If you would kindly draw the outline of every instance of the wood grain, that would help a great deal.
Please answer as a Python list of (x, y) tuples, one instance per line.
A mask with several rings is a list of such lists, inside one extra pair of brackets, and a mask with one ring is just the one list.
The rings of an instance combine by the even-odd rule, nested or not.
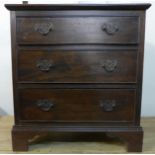
[[(23, 50), (19, 51), (18, 58), (18, 80), (21, 82), (39, 82), (50, 83), (48, 82), (55, 83), (112, 83), (136, 83), (137, 51), (133, 50), (126, 50), (120, 51), (116, 50), (110, 51), (111, 50), (103, 51), (64, 51), (54, 51), (49, 49), (48, 51), (44, 50), (43, 51), (35, 50)], [(38, 68), (37, 65), (40, 62), (45, 61), (52, 64), (48, 71), (43, 71)], [(111, 71), (106, 70), (106, 61), (116, 61), (117, 63), (113, 70)]]
[[(117, 89), (78, 89), (71, 89), (73, 90), (65, 89), (28, 89), (24, 89), (19, 91), (20, 109), (21, 109), (20, 114), (20, 121), (24, 120), (30, 122), (40, 122), (38, 121), (45, 122), (73, 122), (74, 124), (77, 122), (99, 122), (97, 121), (104, 122), (111, 122), (111, 126), (115, 125), (119, 122), (121, 122), (123, 126), (127, 123), (133, 124), (134, 118), (134, 112), (136, 101), (136, 94), (135, 90), (121, 89), (117, 90)], [(47, 111), (42, 110), (41, 108), (37, 106), (37, 102), (41, 100), (46, 100), (53, 103), (55, 105)], [(107, 107), (102, 107), (100, 103), (105, 103), (109, 107), (112, 101), (116, 105), (110, 111), (105, 109)]]
[[(19, 44), (134, 44), (138, 43), (138, 18), (136, 17), (80, 17), (72, 18), (68, 17), (62, 18), (61, 17), (57, 18), (36, 18), (30, 17), (32, 18), (17, 18), (17, 39)], [(37, 31), (35, 29), (37, 25), (44, 25), (42, 29), (46, 27), (45, 24), (52, 24), (52, 29), (47, 35), (43, 35), (41, 34)], [(114, 27), (112, 26), (117, 26), (118, 28), (117, 32), (112, 35), (109, 34), (104, 31), (103, 27), (106, 23), (112, 25), (108, 28)], [(128, 23), (130, 23), (130, 27), (128, 27)]]

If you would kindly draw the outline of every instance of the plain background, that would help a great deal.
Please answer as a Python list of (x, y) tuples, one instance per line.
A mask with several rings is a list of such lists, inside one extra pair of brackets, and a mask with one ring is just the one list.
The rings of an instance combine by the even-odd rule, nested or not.
[[(10, 32), (10, 16), (9, 11), (5, 9), (4, 4), (14, 3), (14, 4), (18, 3), (22, 3), (22, 1), (20, 0), (0, 0), (0, 74), (0, 115), (14, 114), (13, 113), (13, 105), (12, 84), (12, 74), (11, 67), (12, 69), (11, 58), (11, 53)], [(146, 18), (145, 44), (145, 54), (143, 83), (143, 87), (142, 108), (142, 116), (155, 116), (155, 1), (148, 1), (145, 0), (141, 1), (136, 1), (136, 3), (142, 3), (140, 2), (148, 3), (152, 3), (152, 4), (151, 8), (147, 11)], [(135, 3), (135, 1), (133, 0), (128, 1), (122, 0), (114, 1), (102, 0), (103, 1), (96, 0), (98, 1), (92, 0), (40, 0), (30, 0), (29, 3), (50, 3), (48, 4), (57, 3), (110, 3), (124, 3), (126, 2), (131, 3)]]

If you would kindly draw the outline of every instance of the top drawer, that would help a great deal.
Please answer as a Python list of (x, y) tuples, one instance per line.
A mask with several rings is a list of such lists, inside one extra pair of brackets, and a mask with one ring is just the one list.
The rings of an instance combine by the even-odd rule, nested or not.
[(19, 44), (134, 44), (138, 43), (138, 17), (81, 17), (77, 16), (79, 17), (49, 17), (51, 18), (40, 17), (34, 18), (36, 17), (21, 17), (17, 18), (17, 39)]

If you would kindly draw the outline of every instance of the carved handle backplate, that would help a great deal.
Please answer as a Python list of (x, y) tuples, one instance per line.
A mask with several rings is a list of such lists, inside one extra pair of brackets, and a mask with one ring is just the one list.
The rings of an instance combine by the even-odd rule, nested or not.
[(42, 59), (38, 61), (36, 65), (37, 68), (41, 71), (45, 72), (49, 72), (52, 66), (53, 66), (53, 62), (50, 60), (51, 61), (44, 59)]
[(116, 101), (114, 100), (106, 100), (104, 101), (100, 101), (100, 103), (99, 104), (102, 109), (106, 112), (110, 112), (114, 110), (116, 106)]
[(39, 32), (40, 34), (45, 36), (48, 35), (49, 32), (53, 30), (53, 24), (51, 23), (38, 23), (40, 24), (36, 24), (34, 28), (36, 32)]
[(45, 99), (43, 100), (38, 100), (36, 104), (40, 110), (41, 109), (43, 111), (49, 111), (54, 107), (54, 103), (51, 101)]
[(108, 72), (113, 72), (116, 68), (118, 63), (117, 60), (113, 60), (107, 59), (108, 60), (104, 60), (102, 64), (102, 67)]
[(117, 25), (109, 23), (105, 23), (104, 25), (103, 23), (102, 30), (108, 34), (109, 35), (114, 35), (119, 29)]

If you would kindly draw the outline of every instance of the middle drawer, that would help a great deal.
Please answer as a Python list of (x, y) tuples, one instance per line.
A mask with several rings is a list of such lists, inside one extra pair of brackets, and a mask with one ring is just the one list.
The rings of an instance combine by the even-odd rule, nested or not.
[(127, 83), (125, 82), (136, 83), (136, 78), (137, 52), (133, 50), (125, 51), (122, 50), (118, 51), (44, 51), (38, 50), (32, 51), (28, 51), (22, 50), (24, 51), (19, 51), (18, 56), (18, 80), (21, 82), (40, 82), (63, 83), (109, 83), (117, 83), (121, 82)]

